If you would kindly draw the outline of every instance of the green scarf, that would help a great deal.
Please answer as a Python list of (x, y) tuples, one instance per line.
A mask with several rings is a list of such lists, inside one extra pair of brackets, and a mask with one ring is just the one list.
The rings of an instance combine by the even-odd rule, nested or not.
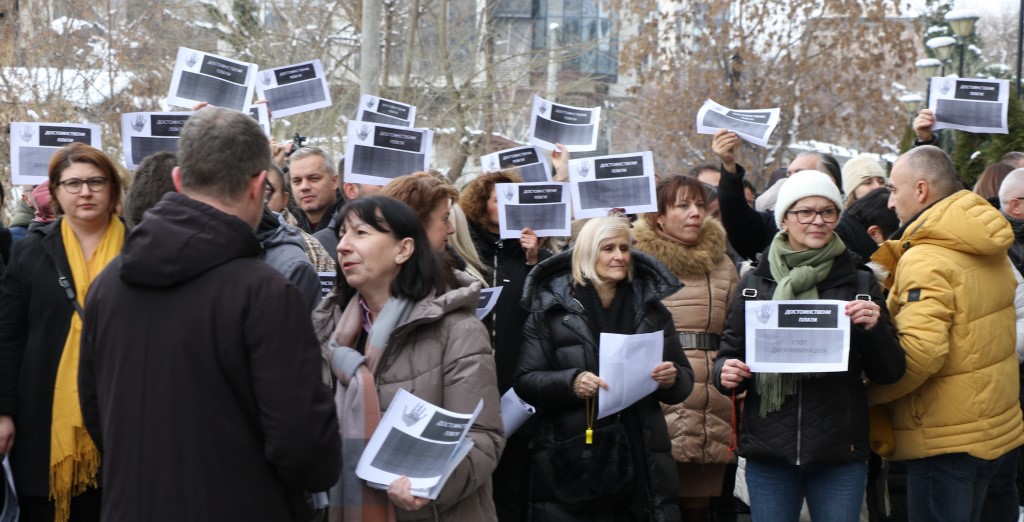
[[(785, 232), (780, 231), (773, 239), (768, 254), (768, 259), (772, 276), (777, 284), (772, 300), (809, 300), (818, 298), (817, 284), (824, 280), (832, 268), (834, 259), (847, 250), (842, 240), (834, 232), (832, 239), (822, 248), (813, 250), (795, 251), (790, 246)], [(759, 413), (762, 418), (780, 409), (786, 398), (796, 393), (800, 380), (819, 376), (819, 374), (759, 373), (755, 381), (755, 386), (761, 397)]]

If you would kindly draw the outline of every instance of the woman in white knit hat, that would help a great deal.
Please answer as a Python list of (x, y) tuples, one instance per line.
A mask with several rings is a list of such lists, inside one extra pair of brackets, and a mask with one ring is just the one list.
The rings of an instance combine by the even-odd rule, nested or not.
[(845, 202), (847, 206), (877, 188), (885, 186), (887, 179), (887, 174), (877, 159), (870, 155), (862, 154), (852, 158), (846, 162), (842, 168), (843, 190), (847, 197)]
[[(746, 478), (753, 521), (796, 522), (805, 498), (812, 520), (857, 522), (865, 489), (869, 452), (868, 407), (862, 374), (877, 383), (895, 383), (905, 372), (905, 359), (891, 323), (880, 288), (869, 270), (853, 260), (842, 240), (833, 232), (844, 206), (838, 188), (827, 175), (816, 171), (803, 171), (792, 175), (780, 190), (774, 213), (779, 230), (756, 269), (742, 277), (732, 302), (714, 367), (715, 384), (723, 394), (732, 396), (747, 391), (738, 451), (746, 460)], [(752, 372), (746, 362), (746, 302), (750, 300), (780, 301), (822, 299), (847, 301), (832, 313), (844, 313), (850, 319), (849, 354), (845, 371), (814, 373), (778, 373)], [(839, 331), (830, 328), (806, 337), (808, 353), (823, 353), (825, 338)], [(772, 331), (758, 331), (759, 338)]]

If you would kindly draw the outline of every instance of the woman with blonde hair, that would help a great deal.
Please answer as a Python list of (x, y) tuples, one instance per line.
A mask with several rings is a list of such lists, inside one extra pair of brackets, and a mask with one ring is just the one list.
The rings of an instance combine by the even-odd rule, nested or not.
[[(537, 425), (531, 442), (528, 519), (537, 521), (680, 520), (676, 500), (679, 488), (664, 416), (659, 403), (676, 404), (684, 400), (693, 388), (693, 373), (681, 349), (671, 315), (660, 300), (680, 290), (679, 281), (662, 265), (645, 254), (632, 250), (629, 222), (616, 216), (590, 219), (581, 230), (572, 248), (540, 263), (529, 275), (522, 303), (529, 311), (515, 384), (517, 395), (537, 408)], [(662, 362), (649, 369), (656, 390), (616, 414), (595, 420), (598, 388), (612, 389), (599, 374), (601, 333), (628, 334), (658, 333), (663, 337)]]

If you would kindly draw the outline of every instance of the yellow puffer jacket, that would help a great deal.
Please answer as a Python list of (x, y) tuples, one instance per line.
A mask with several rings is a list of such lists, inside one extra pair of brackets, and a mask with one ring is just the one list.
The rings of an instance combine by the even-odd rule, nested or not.
[(885, 242), (871, 258), (890, 272), (888, 305), (906, 355), (906, 375), (895, 384), (870, 386), (868, 399), (874, 404), (885, 404), (893, 426), (896, 441), (892, 460), (906, 460), (964, 451), (978, 458), (991, 460), (1024, 443), (1024, 428), (1018, 399), (1019, 373), (1015, 351), (1015, 281), (1006, 253), (1014, 238), (1010, 225), (999, 211), (978, 196), (964, 189), (932, 205), (907, 226), (901, 238)]

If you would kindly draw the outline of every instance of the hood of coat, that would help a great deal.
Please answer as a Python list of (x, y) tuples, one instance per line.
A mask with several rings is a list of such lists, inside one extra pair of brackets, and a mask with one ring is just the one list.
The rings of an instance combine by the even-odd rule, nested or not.
[(282, 223), (272, 214), (268, 211), (265, 211), (259, 227), (256, 232), (256, 236), (265, 250), (284, 245), (289, 244), (295, 245), (305, 252), (306, 244), (300, 230), (296, 227)]
[(454, 270), (458, 286), (445, 292), (429, 296), (419, 301), (413, 306), (406, 324), (410, 324), (416, 322), (431, 321), (439, 319), (445, 315), (458, 310), (465, 310), (475, 315), (482, 284), (479, 280), (461, 271)]
[(678, 277), (683, 279), (701, 277), (712, 271), (726, 254), (727, 248), (726, 232), (721, 224), (715, 219), (708, 217), (703, 221), (697, 243), (692, 246), (687, 246), (650, 227), (644, 219), (638, 220), (634, 227), (637, 249), (649, 254), (662, 263)]
[(263, 250), (252, 228), (242, 220), (177, 192), (168, 194), (150, 211), (150, 216), (130, 232), (126, 240), (122, 256), (121, 279), (128, 285), (158, 288), (167, 288), (190, 280), (220, 265), (239, 258), (259, 256)]
[(899, 238), (886, 241), (872, 257), (873, 261), (880, 264), (891, 272), (895, 272), (895, 267), (903, 253), (917, 245), (933, 245), (968, 254), (987, 256), (1005, 254), (1014, 241), (1014, 233), (1009, 223), (998, 209), (994, 208), (984, 199), (970, 191), (962, 190), (937, 202), (923, 211), (908, 224)]
[(18, 199), (14, 215), (11, 220), (10, 225), (11, 228), (20, 227), (27, 227), (33, 221), (35, 210), (22, 199)]
[[(528, 275), (524, 284), (524, 292), (520, 304), (530, 312), (540, 312), (557, 305), (577, 311), (583, 311), (572, 295), (571, 263), (573, 250), (569, 249), (547, 259), (538, 264)], [(631, 250), (631, 257), (634, 271), (633, 284), (634, 294), (643, 306), (651, 301), (658, 301), (680, 290), (684, 286), (665, 266), (652, 257), (637, 250)], [(635, 310), (643, 310), (642, 306), (637, 306)]]

